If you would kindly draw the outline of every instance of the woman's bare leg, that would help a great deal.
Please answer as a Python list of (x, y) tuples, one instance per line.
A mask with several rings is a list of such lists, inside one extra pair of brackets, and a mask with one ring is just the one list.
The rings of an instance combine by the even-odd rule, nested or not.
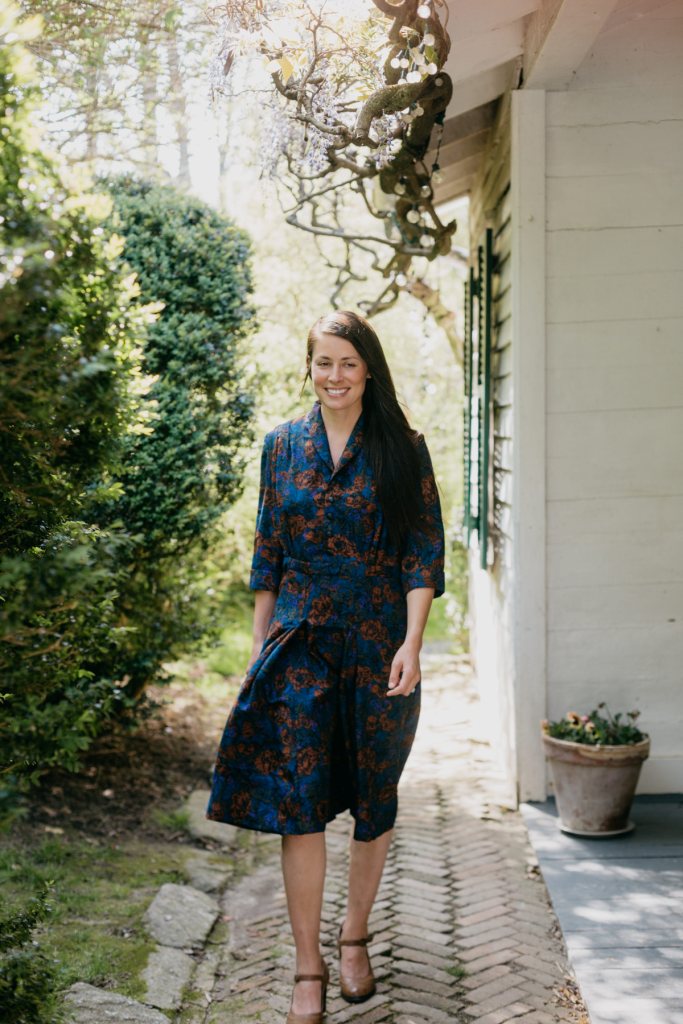
[[(282, 836), (282, 867), (290, 921), (296, 948), (296, 973), (317, 974), (321, 973), (320, 926), (326, 863), (325, 833)], [(294, 986), (292, 1009), (297, 1013), (315, 1013), (321, 1010), (321, 983), (316, 981), (312, 982), (303, 981)]]
[[(368, 933), (368, 921), (378, 890), (387, 854), (393, 835), (393, 829), (384, 833), (376, 839), (369, 842), (362, 842), (351, 839), (347, 908), (342, 930), (342, 939), (356, 939), (365, 937)], [(344, 972), (350, 979), (361, 978), (367, 974), (367, 955), (364, 947), (353, 947), (343, 946), (342, 951), (342, 967)]]

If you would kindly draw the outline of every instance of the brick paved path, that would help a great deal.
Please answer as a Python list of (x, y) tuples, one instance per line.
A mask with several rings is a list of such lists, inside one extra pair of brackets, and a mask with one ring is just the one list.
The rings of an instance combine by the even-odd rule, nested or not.
[[(332, 971), (327, 1020), (331, 1024), (354, 1020), (360, 1024), (547, 1024), (589, 1022), (568, 973), (565, 950), (518, 813), (499, 808), (503, 785), (489, 761), (487, 746), (472, 740), (475, 702), (467, 659), (428, 653), (422, 662), (425, 673), (422, 715), (416, 743), (402, 782), (398, 827), (371, 922), (374, 938), (371, 951), (379, 988), (372, 1000), (354, 1007), (339, 998), (334, 940), (342, 914), (346, 858), (350, 820), (347, 816), (328, 827), (328, 871), (324, 916), (325, 952)], [(229, 918), (227, 939), (217, 933), (199, 973), (197, 993), (181, 1019), (189, 1024), (284, 1024), (291, 993), (293, 958), (279, 865), (279, 838), (253, 834), (248, 839), (262, 863), (222, 897), (225, 915)]]

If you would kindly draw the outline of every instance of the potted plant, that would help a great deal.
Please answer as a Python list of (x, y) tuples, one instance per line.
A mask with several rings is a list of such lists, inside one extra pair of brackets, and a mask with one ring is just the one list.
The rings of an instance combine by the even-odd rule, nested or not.
[(629, 812), (643, 761), (649, 756), (650, 738), (636, 727), (639, 711), (611, 714), (604, 702), (589, 714), (570, 712), (560, 721), (542, 721), (543, 743), (551, 771), (561, 830), (578, 836), (599, 837), (615, 836), (631, 831), (634, 826), (629, 820)]

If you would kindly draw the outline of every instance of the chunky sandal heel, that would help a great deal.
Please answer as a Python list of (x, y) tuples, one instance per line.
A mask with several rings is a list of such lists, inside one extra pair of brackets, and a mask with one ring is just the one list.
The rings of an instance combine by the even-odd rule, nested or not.
[(297, 1013), (291, 1009), (288, 1014), (286, 1024), (322, 1024), (326, 1009), (326, 998), (329, 979), (329, 970), (324, 960), (322, 963), (322, 973), (318, 974), (296, 974), (294, 980), (295, 985), (301, 981), (321, 981), (321, 1011), (310, 1013)]
[[(337, 947), (340, 960), (339, 967), (340, 988), (342, 997), (349, 1003), (361, 1003), (370, 998), (376, 992), (376, 982), (367, 948), (367, 944), (372, 940), (372, 935), (359, 939), (341, 939), (343, 924), (340, 928)], [(343, 946), (360, 946), (365, 947), (368, 961), (368, 973), (360, 978), (351, 978), (343, 974), (341, 964), (341, 951)]]

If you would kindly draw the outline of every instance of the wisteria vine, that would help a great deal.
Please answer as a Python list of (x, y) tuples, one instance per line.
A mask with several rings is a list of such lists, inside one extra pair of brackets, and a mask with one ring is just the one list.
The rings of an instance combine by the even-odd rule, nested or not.
[[(286, 186), (293, 200), (285, 215), (288, 222), (321, 238), (338, 238), (345, 256), (336, 263), (320, 252), (337, 274), (332, 304), (344, 304), (344, 290), (350, 281), (362, 279), (353, 257), (362, 253), (384, 280), (380, 293), (360, 306), (370, 316), (393, 305), (402, 290), (408, 290), (422, 300), (445, 330), (457, 358), (461, 358), (461, 342), (456, 333), (454, 312), (445, 308), (438, 294), (415, 270), (415, 258), (431, 261), (450, 252), (457, 222), (442, 223), (434, 204), (434, 187), (440, 173), (438, 157), (447, 105), (452, 95), (452, 82), (443, 69), (451, 43), (440, 13), (448, 14), (444, 0), (372, 0), (376, 9), (352, 39), (306, 0), (227, 0), (211, 14), (221, 24), (222, 40), (218, 62), (223, 79), (239, 55), (258, 52), (267, 63), (277, 100), (272, 109), (265, 169)], [(344, 197), (351, 193), (359, 196), (365, 209), (379, 222), (377, 232), (367, 231), (367, 221), (352, 224)], [(297, 13), (296, 30), (292, 31), (292, 13)], [(427, 152), (437, 153), (428, 165)]]

